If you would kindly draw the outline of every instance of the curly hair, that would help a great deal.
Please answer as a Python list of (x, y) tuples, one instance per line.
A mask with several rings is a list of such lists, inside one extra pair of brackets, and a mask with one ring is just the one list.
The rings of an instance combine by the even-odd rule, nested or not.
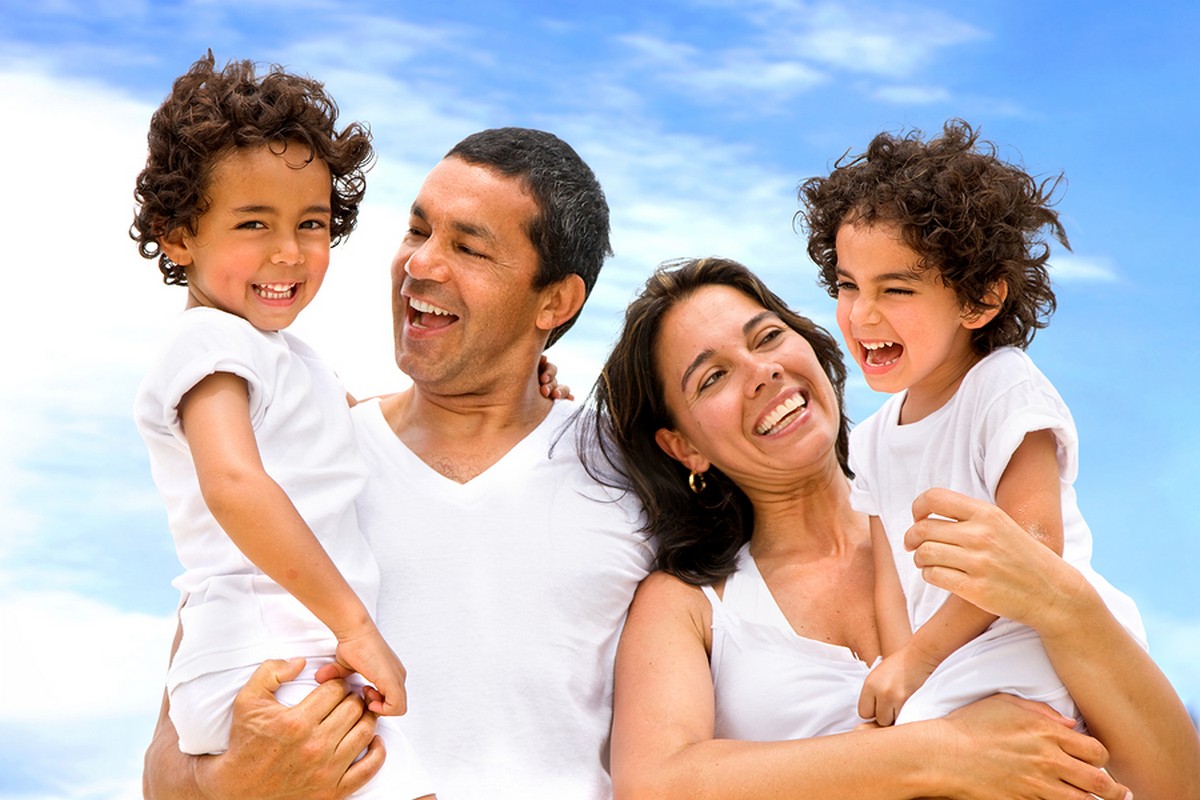
[[(538, 254), (538, 271), (535, 277), (535, 288), (542, 288), (574, 274), (579, 275), (585, 284), (585, 299), (590, 294), (606, 257), (611, 256), (609, 210), (603, 190), (593, 172), (571, 146), (553, 134), (535, 129), (508, 127), (482, 131), (464, 138), (446, 154), (446, 158), (456, 157), (468, 163), (486, 167), (522, 182), (536, 201), (540, 213), (531, 222), (527, 232)], [(547, 341), (547, 348), (560, 338), (576, 321), (578, 314), (552, 330)]]
[[(626, 312), (624, 326), (591, 392), (592, 410), (581, 430), (581, 453), (594, 454), (584, 460), (591, 477), (611, 487), (635, 491), (646, 514), (644, 528), (658, 543), (658, 567), (694, 585), (708, 584), (735, 571), (736, 553), (752, 534), (754, 519), (751, 504), (744, 492), (715, 466), (705, 473), (706, 488), (698, 495), (688, 488), (688, 469), (661, 450), (654, 437), (659, 428), (673, 428), (655, 353), (662, 322), (668, 312), (704, 286), (727, 286), (738, 290), (777, 315), (812, 346), (842, 408), (846, 370), (838, 343), (826, 330), (793, 311), (743, 264), (720, 257), (665, 262), (653, 273)], [(843, 473), (851, 475), (848, 463), (849, 420), (842, 411), (835, 449)]]
[(1003, 346), (1028, 347), (1037, 329), (1044, 328), (1057, 305), (1046, 263), (1051, 250), (1041, 232), (1046, 229), (1067, 249), (1071, 248), (1053, 205), (1053, 197), (1064, 176), (1060, 175), (1039, 182), (1019, 166), (1000, 160), (995, 144), (984, 140), (963, 120), (946, 121), (941, 136), (924, 141), (919, 130), (900, 136), (881, 132), (860, 155), (843, 154), (827, 177), (812, 177), (801, 184), (797, 193), (803, 209), (795, 216), (808, 230), (807, 252), (820, 271), (820, 284), (836, 298), (837, 268), (836, 236), (841, 225), (883, 222), (897, 225), (906, 244), (920, 256), (920, 269), (935, 268), (941, 281), (954, 291), (963, 309), (974, 312), (993, 309), (989, 293), (999, 281), (1006, 283), (1007, 295), (994, 319), (972, 334), (972, 347), (981, 355)]
[(170, 260), (161, 250), (160, 241), (179, 228), (194, 234), (197, 222), (209, 204), (206, 193), (214, 166), (223, 156), (236, 149), (266, 145), (282, 150), (294, 144), (309, 149), (308, 159), (324, 160), (332, 174), (330, 242), (334, 246), (353, 230), (366, 185), (364, 173), (375, 159), (368, 128), (361, 123), (351, 123), (340, 132), (336, 132), (337, 106), (318, 81), (288, 73), (275, 64), (260, 78), (252, 61), (231, 61), (218, 72), (211, 50), (173, 83), (172, 91), (151, 117), (146, 165), (137, 178), (134, 194), (136, 207), (130, 234), (143, 258), (156, 258), (166, 284), (187, 285), (184, 269)]

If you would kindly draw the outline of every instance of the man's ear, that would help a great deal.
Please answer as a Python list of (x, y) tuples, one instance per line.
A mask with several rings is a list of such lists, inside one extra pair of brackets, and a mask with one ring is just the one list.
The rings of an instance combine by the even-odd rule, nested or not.
[(987, 325), (997, 316), (1002, 308), (1008, 292), (1007, 282), (1003, 280), (995, 281), (983, 299), (986, 306), (963, 315), (963, 326), (969, 330), (977, 330)]
[(583, 280), (578, 274), (572, 274), (541, 289), (542, 304), (536, 319), (538, 330), (552, 331), (574, 317), (583, 306), (586, 295), (586, 288)]
[(684, 436), (672, 429), (660, 428), (655, 432), (655, 441), (666, 454), (693, 472), (703, 473), (711, 466), (710, 462), (693, 447)]
[(162, 251), (171, 261), (180, 266), (190, 266), (193, 260), (185, 237), (183, 228), (177, 227), (158, 239), (158, 243)]

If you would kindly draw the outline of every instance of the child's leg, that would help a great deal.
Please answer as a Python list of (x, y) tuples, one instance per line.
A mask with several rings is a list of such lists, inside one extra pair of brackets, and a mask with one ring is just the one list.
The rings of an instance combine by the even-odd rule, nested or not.
[(218, 754), (227, 750), (232, 716), (232, 704), (237, 693), (254, 672), (253, 666), (206, 674), (169, 688), (169, 715), (178, 733), (180, 750), (189, 755)]
[(1082, 720), (1071, 697), (1054, 670), (1036, 632), (1031, 629), (1002, 618), (981, 635), (950, 655), (903, 706), (896, 720), (897, 724), (939, 718), (964, 705), (997, 693), (1005, 693), (1048, 704), (1063, 716), (1077, 720), (1077, 729), (1083, 730)]
[[(220, 753), (227, 749), (234, 697), (255, 670), (256, 665), (204, 675), (175, 687), (170, 693), (170, 716), (178, 731), (181, 751), (192, 755)], [(383, 767), (367, 785), (351, 796), (359, 800), (375, 799), (408, 800), (434, 794), (432, 783), (395, 718), (378, 718), (377, 733), (383, 741), (387, 755)], [(310, 659), (296, 680), (283, 684), (276, 693), (276, 699), (284, 705), (295, 706), (316, 687), (315, 673), (326, 660)], [(361, 691), (363, 680), (355, 674), (347, 681), (355, 691)]]

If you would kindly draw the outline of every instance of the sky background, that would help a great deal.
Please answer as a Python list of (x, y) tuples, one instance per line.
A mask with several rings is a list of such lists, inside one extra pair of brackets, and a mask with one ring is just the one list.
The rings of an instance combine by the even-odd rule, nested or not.
[[(582, 394), (596, 374), (627, 302), (658, 261), (681, 256), (724, 255), (746, 263), (792, 304), (833, 329), (833, 302), (819, 289), (793, 222), (796, 186), (881, 130), (938, 130), (945, 119), (962, 116), (1035, 175), (1068, 177), (1059, 207), (1075, 252), (1053, 251), (1059, 311), (1030, 351), (1073, 409), (1082, 439), (1079, 499), (1095, 535), (1095, 564), (1138, 602), (1147, 622), (1152, 653), (1193, 710), (1200, 708), (1200, 525), (1197, 521), (1200, 361), (1192, 338), (1199, 318), (1195, 133), (1200, 128), (1199, 5), (1193, 2), (800, 2), (796, 0), (643, 0), (637, 3), (527, 2), (390, 3), (223, 0), (168, 2), (0, 2), (1, 208), (6, 237), (0, 299), (0, 337), (5, 373), (0, 409), (0, 798), (122, 798), (140, 796), (141, 757), (156, 715), (173, 627), (175, 556), (131, 414), (132, 394), (166, 324), (184, 305), (184, 290), (164, 286), (128, 238), (134, 177), (143, 163), (147, 120), (176, 77), (210, 46), (220, 63), (236, 57), (281, 64), (324, 81), (348, 120), (369, 122), (379, 151), (357, 232), (335, 252), (323, 293), (293, 328), (334, 365), (357, 396), (402, 388), (391, 354), (388, 267), (420, 180), (450, 146), (471, 131), (508, 124), (547, 129), (569, 141), (595, 170), (611, 202), (615, 257), (608, 264), (578, 326), (551, 352), (565, 381)], [(882, 402), (855, 375), (848, 394), (851, 416), (861, 420)]]

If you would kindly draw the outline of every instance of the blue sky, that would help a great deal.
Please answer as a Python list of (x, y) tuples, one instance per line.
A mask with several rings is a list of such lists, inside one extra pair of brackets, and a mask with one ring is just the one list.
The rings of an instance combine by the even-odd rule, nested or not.
[[(1137, 600), (1146, 618), (1153, 654), (1193, 709), (1200, 708), (1200, 532), (1195, 499), (1200, 433), (1195, 407), (1200, 361), (1190, 339), (1200, 282), (1194, 236), (1200, 161), (1191, 155), (1200, 120), (1194, 43), (1200, 31), (1200, 6), (1190, 2), (800, 2), (792, 0), (386, 4), (257, 0), (174, 2), (3, 2), (0, 6), (0, 95), (5, 105), (3, 218), (8, 222), (0, 327), (7, 377), (0, 400), (0, 798), (113, 798), (137, 796), (141, 756), (155, 716), (173, 621), (175, 558), (129, 411), (134, 388), (168, 319), (183, 306), (182, 290), (163, 286), (126, 237), (148, 118), (177, 75), (210, 46), (217, 57), (281, 63), (325, 81), (348, 119), (370, 122), (379, 152), (358, 231), (337, 251), (322, 295), (295, 326), (362, 396), (402, 387), (391, 356), (387, 268), (420, 179), (450, 145), (471, 131), (502, 125), (541, 127), (563, 135), (595, 169), (611, 200), (615, 252), (579, 325), (552, 353), (568, 383), (586, 389), (612, 339), (619, 314), (653, 265), (669, 257), (721, 254), (747, 263), (794, 305), (830, 325), (833, 302), (819, 290), (792, 223), (796, 185), (881, 130), (937, 129), (947, 117), (965, 117), (1033, 173), (1068, 177), (1060, 208), (1075, 251), (1053, 253), (1060, 311), (1030, 350), (1075, 412), (1082, 443), (1081, 503), (1094, 531), (1098, 569)], [(850, 413), (860, 420), (881, 402), (857, 377), (850, 390)]]

